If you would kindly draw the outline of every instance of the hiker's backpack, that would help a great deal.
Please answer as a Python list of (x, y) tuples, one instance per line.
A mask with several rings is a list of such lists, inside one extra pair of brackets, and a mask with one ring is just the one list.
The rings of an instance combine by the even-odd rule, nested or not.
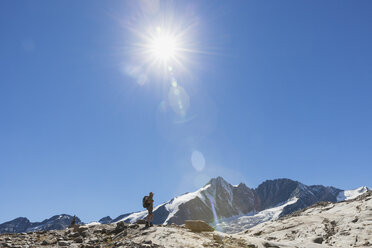
[(148, 196), (144, 196), (143, 199), (143, 206), (144, 208), (148, 208), (149, 205), (148, 200)]

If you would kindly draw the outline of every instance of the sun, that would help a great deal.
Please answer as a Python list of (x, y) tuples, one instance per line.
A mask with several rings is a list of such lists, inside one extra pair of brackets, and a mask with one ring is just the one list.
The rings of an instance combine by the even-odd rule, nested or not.
[(170, 34), (159, 33), (156, 35), (150, 40), (149, 49), (150, 52), (152, 57), (156, 60), (164, 62), (167, 62), (173, 59), (175, 59), (180, 48), (176, 36), (174, 36)]
[(142, 67), (146, 73), (151, 71), (155, 72), (168, 73), (167, 71), (177, 68), (178, 71), (189, 72), (189, 68), (186, 67), (190, 65), (191, 59), (193, 53), (198, 53), (198, 51), (194, 49), (192, 39), (190, 35), (190, 29), (192, 28), (174, 25), (152, 26), (151, 25), (146, 28), (139, 28), (135, 29), (138, 40), (137, 42), (133, 43), (132, 50), (140, 62)]
[(177, 43), (175, 37), (173, 37), (169, 35), (158, 35), (160, 36), (154, 38), (151, 43), (151, 52), (156, 59), (166, 61), (170, 59), (175, 57), (177, 49)]

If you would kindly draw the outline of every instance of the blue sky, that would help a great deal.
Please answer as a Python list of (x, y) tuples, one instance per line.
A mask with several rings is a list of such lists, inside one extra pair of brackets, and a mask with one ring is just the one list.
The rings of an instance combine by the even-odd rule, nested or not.
[[(372, 3), (368, 1), (193, 1), (159, 2), (150, 6), (144, 1), (1, 1), (0, 6), (0, 214), (0, 223), (21, 216), (37, 222), (59, 213), (76, 214), (86, 223), (108, 215), (115, 217), (124, 213), (141, 210), (141, 197), (151, 191), (155, 192), (155, 202), (159, 204), (179, 194), (199, 188), (212, 177), (221, 176), (233, 184), (243, 182), (253, 188), (266, 179), (289, 178), (311, 185), (320, 184), (349, 189), (364, 185), (371, 186), (372, 141), (372, 72)], [(178, 62), (172, 64), (173, 72), (164, 72), (160, 65), (148, 67), (143, 62), (151, 58), (140, 53), (141, 43), (148, 30), (159, 26), (171, 27), (181, 32), (186, 29), (183, 40), (192, 51), (183, 53)], [(177, 113), (172, 104), (171, 78), (176, 80), (187, 109), (183, 114)]]

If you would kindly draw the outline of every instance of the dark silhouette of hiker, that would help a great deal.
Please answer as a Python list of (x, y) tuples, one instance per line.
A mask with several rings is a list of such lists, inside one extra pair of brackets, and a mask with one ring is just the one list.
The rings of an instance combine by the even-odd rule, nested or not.
[(153, 226), (153, 222), (152, 224), (153, 218), (153, 204), (154, 200), (153, 199), (153, 194), (154, 196), (153, 192), (150, 192), (148, 197), (147, 200), (147, 208), (148, 212), (146, 224), (146, 227)]

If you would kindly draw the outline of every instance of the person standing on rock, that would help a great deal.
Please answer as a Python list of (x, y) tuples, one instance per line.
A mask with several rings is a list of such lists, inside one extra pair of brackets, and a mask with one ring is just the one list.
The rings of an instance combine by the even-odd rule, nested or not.
[(146, 227), (153, 226), (153, 222), (152, 224), (153, 218), (153, 204), (154, 200), (153, 199), (153, 194), (154, 196), (153, 192), (150, 192), (148, 197), (147, 198), (147, 208), (148, 212), (146, 224)]

